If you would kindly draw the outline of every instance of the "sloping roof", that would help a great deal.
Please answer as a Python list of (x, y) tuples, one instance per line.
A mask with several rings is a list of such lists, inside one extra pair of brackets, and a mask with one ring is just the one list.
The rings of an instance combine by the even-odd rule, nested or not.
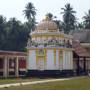
[(26, 52), (22, 52), (10, 51), (4, 51), (0, 50), (0, 56), (6, 55), (9, 56), (9, 55), (12, 56), (27, 56), (27, 53)]
[(86, 49), (81, 46), (79, 41), (73, 41), (73, 45), (72, 45), (74, 49), (74, 51), (78, 56), (89, 57), (90, 57), (90, 53), (89, 52), (88, 53)]
[(90, 43), (90, 29), (85, 29), (87, 30), (81, 30), (75, 31), (72, 33), (73, 37), (73, 40), (78, 40), (82, 43)]

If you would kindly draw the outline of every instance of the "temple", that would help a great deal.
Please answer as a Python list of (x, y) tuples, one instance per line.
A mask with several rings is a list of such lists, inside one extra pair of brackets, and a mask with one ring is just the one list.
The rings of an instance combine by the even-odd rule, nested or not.
[(30, 33), (30, 38), (28, 39), (27, 46), (27, 52), (6, 51), (4, 51), (0, 50), (0, 78), (5, 77), (3, 78), (12, 77), (19, 77), (26, 76), (24, 77), (31, 76), (37, 76), (42, 77), (40, 76), (53, 77), (67, 76), (80, 75), (90, 75), (90, 35), (90, 30), (78, 30), (73, 32), (72, 35), (68, 35), (63, 32), (60, 30), (59, 30), (57, 25), (53, 20), (46, 17), (46, 18), (39, 23), (38, 24), (35, 29), (35, 30)]
[(72, 75), (73, 73), (73, 55), (72, 40), (72, 36), (70, 35), (68, 35), (59, 30), (56, 23), (52, 20), (46, 17), (46, 18), (39, 23), (36, 27), (36, 29), (32, 32), (30, 33), (31, 39), (28, 40), (27, 48), (28, 52), (27, 69), (27, 75), (30, 76), (39, 76), (37, 75), (46, 76), (57, 76), (68, 75)]

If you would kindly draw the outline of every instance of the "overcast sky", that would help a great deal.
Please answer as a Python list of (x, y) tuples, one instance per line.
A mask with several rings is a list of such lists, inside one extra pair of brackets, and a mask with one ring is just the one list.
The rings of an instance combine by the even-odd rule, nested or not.
[(0, 0), (0, 15), (2, 15), (6, 17), (8, 19), (12, 17), (16, 17), (18, 20), (25, 21), (24, 16), (22, 11), (24, 10), (26, 5), (28, 2), (32, 2), (37, 10), (37, 15), (36, 17), (37, 21), (41, 21), (44, 17), (46, 13), (50, 12), (54, 15), (58, 17), (58, 19), (62, 20), (62, 15), (60, 13), (61, 11), (62, 13), (61, 8), (65, 6), (66, 3), (70, 3), (71, 5), (72, 7), (73, 5), (74, 10), (77, 11), (76, 15), (81, 22), (81, 18), (85, 15), (85, 11), (86, 13), (90, 8), (90, 0)]

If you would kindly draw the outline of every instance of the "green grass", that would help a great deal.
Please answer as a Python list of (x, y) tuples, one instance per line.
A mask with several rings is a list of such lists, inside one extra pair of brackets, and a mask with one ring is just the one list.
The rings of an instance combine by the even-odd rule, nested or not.
[(90, 77), (86, 77), (82, 78), (78, 78), (70, 80), (62, 81), (58, 81), (46, 83), (33, 85), (29, 85), (16, 87), (5, 88), (1, 89), (0, 90), (90, 90)]

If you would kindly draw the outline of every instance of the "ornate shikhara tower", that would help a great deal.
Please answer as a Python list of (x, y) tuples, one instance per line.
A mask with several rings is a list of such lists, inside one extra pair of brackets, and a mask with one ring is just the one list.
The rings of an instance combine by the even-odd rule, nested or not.
[(72, 75), (73, 73), (73, 57), (72, 40), (72, 36), (70, 35), (65, 34), (59, 30), (55, 22), (47, 18), (43, 20), (37, 25), (36, 30), (30, 33), (31, 39), (32, 40), (28, 40), (27, 48), (28, 54), (28, 67), (27, 65), (28, 70), (27, 72), (28, 76), (39, 76), (37, 75), (44, 76), (55, 76), (68, 75)]

